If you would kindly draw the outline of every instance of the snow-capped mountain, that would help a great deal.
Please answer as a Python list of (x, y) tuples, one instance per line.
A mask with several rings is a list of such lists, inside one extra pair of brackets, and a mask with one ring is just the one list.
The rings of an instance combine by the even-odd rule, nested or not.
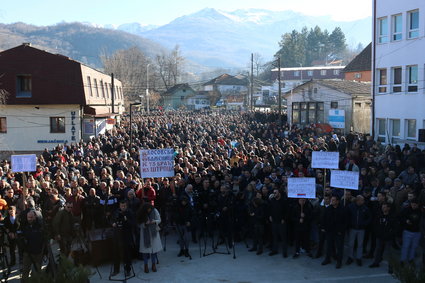
[(304, 15), (293, 11), (273, 11), (258, 9), (243, 9), (230, 12), (207, 8), (194, 13), (180, 17), (163, 26), (156, 26), (137, 23), (129, 23), (116, 26), (102, 27), (120, 30), (147, 38), (157, 42), (166, 47), (171, 48), (178, 44), (186, 58), (203, 65), (214, 67), (246, 67), (251, 53), (260, 53), (265, 60), (270, 60), (279, 48), (278, 43), (284, 33), (294, 30), (300, 30), (305, 26), (311, 28), (317, 25), (323, 29), (327, 29), (330, 33), (336, 27), (340, 26), (346, 36), (348, 45), (355, 46), (361, 42), (365, 47), (371, 40), (371, 17), (355, 21), (345, 22), (334, 21), (330, 16), (317, 17)]

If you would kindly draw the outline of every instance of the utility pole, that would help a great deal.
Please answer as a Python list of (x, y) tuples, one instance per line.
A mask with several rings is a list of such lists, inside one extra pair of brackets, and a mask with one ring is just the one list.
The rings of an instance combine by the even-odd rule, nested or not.
[(279, 56), (278, 59), (278, 92), (279, 98), (278, 96), (279, 109), (278, 107), (279, 113), (279, 124), (282, 125), (282, 101), (281, 84), (281, 61)]
[(253, 75), (253, 62), (254, 56), (252, 52), (251, 54), (251, 75), (250, 90), (251, 94), (250, 101), (251, 107), (251, 111), (253, 111), (254, 107), (253, 90), (253, 85), (254, 81), (252, 80), (254, 80)]
[(149, 68), (150, 64), (147, 64), (146, 70), (147, 68), (146, 75), (147, 86), (146, 89), (146, 100), (147, 106), (146, 104), (147, 110), (147, 112), (148, 116), (150, 114), (149, 99)]
[(114, 81), (114, 75), (115, 74), (111, 73), (111, 101), (112, 105), (111, 110), (112, 113), (115, 113), (115, 93), (114, 88), (115, 90)]

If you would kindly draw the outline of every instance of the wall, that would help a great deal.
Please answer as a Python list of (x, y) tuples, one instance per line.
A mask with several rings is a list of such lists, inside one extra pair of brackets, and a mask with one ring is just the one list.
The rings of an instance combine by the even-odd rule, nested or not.
[[(0, 117), (7, 117), (7, 133), (0, 133), (0, 151), (42, 151), (45, 147), (50, 148), (66, 140), (69, 144), (73, 142), (78, 142), (81, 138), (81, 127), (80, 121), (81, 113), (79, 105), (0, 105)], [(50, 133), (50, 117), (65, 117), (65, 133)]]
[[(363, 82), (371, 82), (372, 72), (370, 71), (360, 71), (356, 72), (346, 72), (345, 75), (345, 80)], [(358, 78), (357, 79), (356, 74), (360, 74), (360, 78)]]
[(353, 128), (353, 131), (363, 133), (370, 133), (371, 113), (371, 99), (354, 99), (353, 112), (353, 120), (352, 124)]
[[(389, 41), (386, 43), (378, 43), (376, 36), (373, 38), (376, 45), (376, 69), (387, 68), (387, 93), (383, 94), (378, 94), (378, 86), (375, 88), (376, 95), (375, 100), (376, 102), (375, 111), (377, 119), (384, 119), (386, 122), (386, 130), (387, 135), (386, 142), (392, 142), (392, 130), (390, 124), (390, 119), (400, 119), (400, 140), (407, 139), (407, 134), (406, 119), (416, 119), (416, 141), (418, 134), (418, 129), (424, 128), (425, 114), (425, 74), (424, 70), (425, 66), (425, 57), (423, 56), (425, 48), (425, 1), (421, 0), (409, 0), (405, 1), (391, 0), (377, 0), (377, 19), (387, 16), (388, 24), (388, 33)], [(415, 39), (407, 39), (407, 12), (419, 8), (419, 36)], [(406, 65), (418, 65), (418, 91), (415, 93), (406, 93), (407, 79)], [(391, 16), (402, 12), (402, 39), (399, 41), (391, 41)], [(396, 93), (391, 93), (391, 67), (402, 67), (402, 92)], [(376, 121), (375, 133), (378, 137), (378, 124)], [(378, 83), (378, 73), (376, 73), (376, 86)]]
[[(288, 108), (287, 109), (288, 117), (288, 121), (292, 124), (292, 102), (324, 102), (324, 113), (325, 123), (328, 123), (329, 110), (331, 109), (331, 102), (334, 101), (338, 102), (338, 109), (345, 110), (345, 130), (346, 132), (350, 131), (352, 118), (352, 110), (351, 106), (352, 102), (351, 96), (349, 95), (327, 87), (322, 86), (316, 83), (308, 83), (303, 88), (299, 88), (290, 95), (286, 95), (285, 97), (287, 101)], [(317, 88), (317, 93), (308, 94), (309, 87), (313, 88)], [(304, 88), (304, 95), (302, 89)]]

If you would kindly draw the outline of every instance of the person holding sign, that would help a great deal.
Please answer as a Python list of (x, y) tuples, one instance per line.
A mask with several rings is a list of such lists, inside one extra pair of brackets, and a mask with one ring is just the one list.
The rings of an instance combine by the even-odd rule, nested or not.
[(346, 229), (347, 221), (346, 213), (343, 207), (340, 203), (340, 200), (338, 196), (332, 196), (331, 201), (331, 205), (325, 209), (325, 222), (324, 224), (326, 236), (326, 243), (327, 247), (326, 252), (326, 257), (322, 264), (322, 265), (326, 265), (331, 263), (331, 259), (333, 255), (334, 247), (336, 251), (336, 257), (337, 261), (336, 268), (338, 269), (342, 267), (342, 263), (344, 244), (344, 234)]
[[(369, 225), (372, 219), (371, 213), (368, 208), (365, 204), (365, 200), (362, 195), (358, 195), (355, 202), (348, 205), (349, 222), (350, 226), (349, 235), (349, 248), (348, 252), (349, 256), (346, 263), (348, 265), (352, 263), (354, 258), (358, 266), (363, 265), (361, 260), (362, 256), (363, 241), (366, 227)], [(354, 245), (357, 240), (357, 248), (354, 252)]]
[(293, 258), (297, 258), (300, 256), (300, 252), (301, 246), (308, 254), (308, 256), (312, 257), (310, 250), (310, 225), (312, 218), (312, 207), (309, 201), (308, 203), (305, 198), (300, 198), (293, 208), (291, 212), (291, 217), (294, 224), (295, 240), (295, 253)]

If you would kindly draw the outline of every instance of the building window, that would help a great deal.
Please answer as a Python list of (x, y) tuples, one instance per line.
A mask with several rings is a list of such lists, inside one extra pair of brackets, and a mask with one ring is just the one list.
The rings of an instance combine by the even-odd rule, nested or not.
[(300, 123), (302, 124), (306, 124), (307, 122), (307, 103), (301, 103)]
[(0, 133), (7, 133), (7, 118), (5, 117), (0, 117)]
[(300, 107), (299, 103), (293, 103), (292, 106), (292, 124), (299, 124), (300, 122)]
[(360, 109), (361, 107), (361, 103), (359, 102), (355, 102), (355, 107), (356, 109)]
[(18, 75), (17, 78), (16, 97), (19, 98), (31, 98), (32, 96), (32, 79), (31, 75)]
[(409, 12), (408, 13), (408, 38), (410, 39), (417, 38), (419, 35), (419, 11), (417, 10)]
[(332, 101), (331, 104), (331, 108), (333, 109), (337, 109), (338, 107), (338, 102), (334, 101)]
[(378, 72), (378, 93), (386, 93), (387, 91), (387, 69), (379, 69)]
[(418, 66), (416, 65), (412, 66), (407, 66), (407, 70), (408, 82), (407, 91), (410, 92), (417, 92), (418, 90)]
[(324, 123), (324, 103), (322, 102), (318, 102), (317, 105), (317, 123)]
[(414, 119), (406, 119), (406, 138), (409, 139), (416, 139), (416, 120)]
[(394, 41), (398, 41), (402, 39), (402, 15), (400, 14), (398, 15), (394, 15), (392, 18), (392, 40)]
[(354, 79), (360, 79), (361, 77), (361, 73), (355, 73), (354, 77), (356, 78)]
[(294, 76), (297, 77), (301, 74), (300, 73), (299, 71), (294, 71)]
[(313, 76), (313, 71), (307, 71), (307, 75), (311, 77)]
[(333, 74), (337, 76), (338, 75), (340, 74), (340, 70), (333, 70)]
[(400, 120), (398, 119), (391, 119), (390, 122), (391, 132), (391, 136), (394, 137), (400, 137)]
[(105, 92), (104, 87), (103, 80), (100, 80), (100, 86), (102, 94), (102, 97), (105, 98)]
[(321, 76), (326, 76), (327, 74), (327, 70), (321, 70), (320, 74), (321, 72)]
[(94, 86), (96, 93), (96, 97), (99, 97), (99, 91), (97, 81), (97, 79), (94, 79)]
[(65, 117), (50, 117), (50, 132), (53, 133), (65, 133)]
[(104, 86), (105, 85), (106, 98), (109, 98), (108, 83), (105, 82)]
[(181, 96), (180, 100), (181, 99), (182, 102), (184, 100), (184, 96)]
[(315, 102), (311, 103), (312, 102), (308, 103), (308, 122), (311, 123), (315, 123), (316, 121), (316, 104)]
[(377, 128), (378, 134), (378, 141), (385, 142), (386, 138), (386, 119), (377, 119), (377, 123), (378, 129)]
[(318, 90), (319, 89), (315, 88), (313, 89), (313, 93), (317, 94)]
[(402, 91), (402, 68), (400, 67), (395, 67), (397, 68), (393, 68), (392, 77), (393, 75), (392, 87), (392, 91), (393, 93), (397, 93)]
[(387, 43), (388, 41), (388, 21), (386, 17), (378, 19), (378, 43)]
[(92, 88), (91, 83), (91, 77), (89, 76), (87, 76), (87, 84), (89, 91), (89, 95), (92, 96), (93, 96)]

